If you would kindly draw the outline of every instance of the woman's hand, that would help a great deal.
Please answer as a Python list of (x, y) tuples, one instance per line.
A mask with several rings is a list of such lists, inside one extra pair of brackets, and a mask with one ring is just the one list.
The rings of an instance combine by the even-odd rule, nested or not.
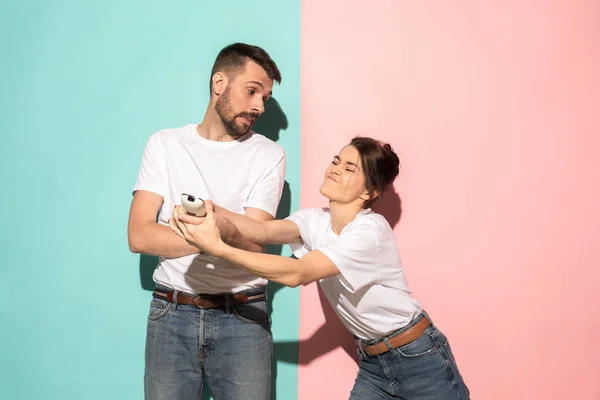
[(181, 219), (180, 216), (185, 218), (184, 222), (196, 225), (199, 225), (203, 223), (206, 217), (198, 217), (188, 214), (186, 210), (185, 210), (180, 204), (173, 209), (171, 217), (169, 219), (168, 224), (172, 231), (173, 231), (180, 237), (185, 239), (183, 232), (179, 228), (176, 223), (176, 219)]
[[(222, 251), (225, 244), (221, 238), (221, 233), (217, 223), (212, 201), (206, 200), (205, 204), (206, 210), (206, 217), (195, 217), (185, 214), (185, 210), (179, 206), (174, 209), (172, 217), (169, 222), (169, 226), (180, 236), (188, 241), (188, 242), (213, 255), (219, 256)], [(182, 221), (184, 218), (186, 222)]]

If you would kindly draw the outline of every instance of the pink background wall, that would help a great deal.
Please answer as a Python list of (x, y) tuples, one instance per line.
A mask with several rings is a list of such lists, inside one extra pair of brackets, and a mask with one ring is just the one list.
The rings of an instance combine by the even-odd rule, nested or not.
[[(491, 2), (441, 1), (411, 2), (338, 0), (302, 0), (302, 207), (326, 205), (318, 190), (324, 169), (334, 154), (356, 134), (365, 134), (391, 142), (401, 157), (403, 169), (395, 186), (402, 199), (403, 216), (395, 230), (412, 290), (449, 338), (473, 399), (600, 399), (600, 315), (598, 311), (600, 272), (600, 168), (596, 160), (600, 157), (600, 3), (592, 1), (517, 1)], [(347, 399), (357, 368), (352, 358), (351, 339), (328, 308), (324, 316), (315, 284), (302, 289), (299, 399)], [(347, 348), (336, 347), (341, 340)]]

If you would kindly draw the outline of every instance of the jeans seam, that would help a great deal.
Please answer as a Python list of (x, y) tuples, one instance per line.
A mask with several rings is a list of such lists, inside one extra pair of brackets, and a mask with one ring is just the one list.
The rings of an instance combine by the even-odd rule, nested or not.
[(390, 369), (389, 367), (382, 356), (378, 355), (377, 357), (380, 364), (382, 368), (384, 375), (388, 382), (388, 391), (390, 394), (394, 394), (393, 390), (397, 384), (397, 380), (390, 376)]
[[(449, 379), (457, 399), (461, 400), (461, 396), (457, 388), (457, 383), (455, 373), (455, 368), (453, 368), (454, 363), (449, 358), (449, 353), (446, 346), (447, 341), (444, 343), (442, 343), (443, 350), (440, 348), (440, 354), (444, 362)], [(436, 344), (437, 347), (437, 341)]]

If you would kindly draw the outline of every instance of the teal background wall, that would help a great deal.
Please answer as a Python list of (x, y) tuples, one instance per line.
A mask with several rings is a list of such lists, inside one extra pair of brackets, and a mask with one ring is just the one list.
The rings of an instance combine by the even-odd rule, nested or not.
[[(210, 69), (218, 51), (230, 42), (241, 41), (263, 46), (278, 64), (284, 78), (281, 86), (275, 88), (274, 101), (267, 109), (273, 115), (257, 125), (287, 150), (287, 185), (281, 213), (293, 211), (299, 207), (300, 77), (299, 67), (300, 1), (239, 1), (154, 1), (100, 2), (3, 0), (0, 13), (0, 187), (1, 225), (0, 309), (2, 317), (0, 375), (3, 398), (35, 399), (143, 399), (143, 363), (146, 319), (150, 296), (148, 278), (154, 260), (128, 252), (126, 229), (131, 196), (146, 139), (156, 130), (201, 121), (207, 104)], [(274, 342), (297, 341), (299, 291), (271, 286)], [(273, 397), (287, 400), (297, 398), (297, 372), (295, 348), (276, 348), (276, 391)], [(273, 248), (269, 251), (289, 255), (289, 249)]]

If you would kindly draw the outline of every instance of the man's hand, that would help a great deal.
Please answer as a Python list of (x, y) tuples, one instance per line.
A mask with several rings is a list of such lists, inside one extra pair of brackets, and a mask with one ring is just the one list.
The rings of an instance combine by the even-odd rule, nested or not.
[(181, 213), (176, 207), (170, 220), (169, 224), (176, 233), (194, 245), (218, 257), (223, 251), (225, 244), (221, 238), (221, 233), (217, 224), (212, 201), (208, 200), (205, 203), (207, 213), (205, 217), (195, 217), (184, 213)]

